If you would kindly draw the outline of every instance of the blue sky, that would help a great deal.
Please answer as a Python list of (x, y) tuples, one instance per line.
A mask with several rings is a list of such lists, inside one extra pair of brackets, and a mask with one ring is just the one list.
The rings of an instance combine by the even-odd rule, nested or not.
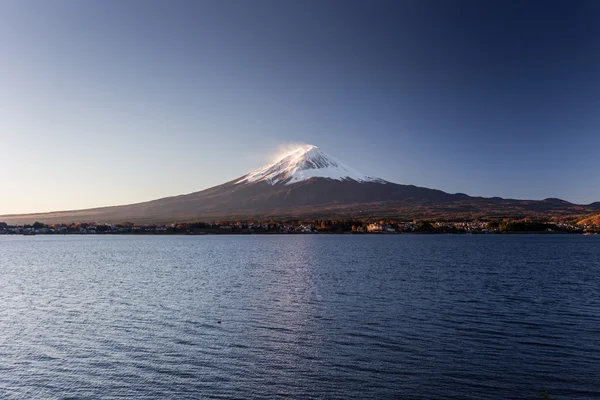
[(0, 214), (57, 210), (130, 203), (200, 190), (237, 177), (268, 162), (280, 146), (298, 142), (314, 144), (359, 171), (392, 181), (475, 195), (541, 199), (551, 196), (582, 203), (600, 200), (600, 178), (596, 155), (600, 140), (600, 3), (593, 1), (564, 2), (536, 1), (404, 1), (382, 2), (326, 1), (63, 1), (3, 0), (0, 4), (0, 153), (4, 171), (0, 176)]

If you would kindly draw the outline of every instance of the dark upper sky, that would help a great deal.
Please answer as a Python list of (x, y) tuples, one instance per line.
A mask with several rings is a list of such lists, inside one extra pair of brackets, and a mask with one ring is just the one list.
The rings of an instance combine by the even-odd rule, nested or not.
[[(263, 1), (98, 1), (9, 1), (0, 4), (0, 49), (4, 62), (0, 68), (0, 82), (6, 89), (0, 95), (4, 126), (0, 126), (5, 151), (13, 157), (69, 151), (77, 161), (108, 154), (125, 161), (73, 175), (66, 164), (23, 173), (19, 179), (0, 183), (17, 191), (23, 184), (68, 184), (79, 179), (84, 187), (90, 175), (97, 177), (108, 197), (71, 197), (73, 207), (127, 202), (197, 190), (231, 179), (261, 165), (277, 145), (293, 142), (311, 143), (361, 171), (394, 181), (477, 195), (525, 198), (559, 197), (578, 202), (600, 201), (600, 179), (595, 154), (600, 142), (600, 1), (591, 1)], [(41, 211), (46, 203), (31, 203), (28, 210), (13, 206), (24, 202), (14, 199), (0, 206), (2, 211)], [(156, 165), (151, 159), (176, 154), (167, 165)], [(140, 197), (128, 197), (119, 189), (133, 186)], [(45, 207), (63, 208), (66, 196)], [(211, 167), (226, 154), (229, 160), (219, 168)]]

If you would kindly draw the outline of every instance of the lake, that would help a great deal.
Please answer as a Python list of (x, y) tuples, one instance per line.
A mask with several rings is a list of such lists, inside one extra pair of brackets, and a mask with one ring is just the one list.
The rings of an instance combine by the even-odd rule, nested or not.
[(225, 398), (370, 399), (535, 399), (542, 390), (561, 400), (600, 399), (600, 237), (572, 235), (271, 235), (269, 236), (0, 236), (0, 399), (72, 399)]

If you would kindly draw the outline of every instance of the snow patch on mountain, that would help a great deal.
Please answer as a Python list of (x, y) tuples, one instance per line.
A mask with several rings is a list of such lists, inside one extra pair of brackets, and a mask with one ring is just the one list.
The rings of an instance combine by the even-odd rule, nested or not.
[(359, 182), (372, 182), (386, 184), (384, 180), (363, 174), (345, 165), (334, 158), (319, 150), (318, 146), (308, 145), (304, 145), (292, 151), (273, 163), (252, 172), (235, 183), (247, 183), (265, 181), (272, 185), (279, 184), (284, 184), (288, 185), (313, 178), (322, 178), (338, 180), (351, 180)]

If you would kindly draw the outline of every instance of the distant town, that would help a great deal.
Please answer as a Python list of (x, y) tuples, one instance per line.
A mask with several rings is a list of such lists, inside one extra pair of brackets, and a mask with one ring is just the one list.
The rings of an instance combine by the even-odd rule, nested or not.
[(118, 224), (96, 223), (45, 224), (39, 222), (29, 225), (11, 225), (0, 221), (0, 235), (10, 235), (105, 234), (149, 234), (162, 235), (175, 234), (180, 235), (235, 234), (326, 234), (330, 233), (367, 234), (400, 234), (404, 233), (429, 234), (491, 234), (514, 233), (553, 233), (596, 234), (600, 232), (600, 226), (569, 222), (539, 221), (527, 219), (521, 220), (449, 222), (427, 221), (398, 221), (390, 219), (364, 221), (349, 219), (336, 219), (328, 220), (314, 219), (312, 220), (277, 221), (222, 221), (187, 223), (174, 223), (166, 225), (149, 225), (127, 222)]

